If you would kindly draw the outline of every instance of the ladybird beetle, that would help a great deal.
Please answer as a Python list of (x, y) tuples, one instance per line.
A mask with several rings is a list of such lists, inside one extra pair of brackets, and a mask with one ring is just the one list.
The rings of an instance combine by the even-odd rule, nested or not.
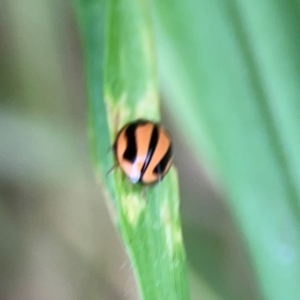
[(118, 166), (120, 167), (132, 183), (151, 184), (155, 183), (163, 178), (169, 170), (172, 164), (173, 157), (172, 150), (172, 144), (170, 136), (162, 126), (157, 123), (148, 120), (140, 119), (125, 125), (118, 133), (113, 146), (113, 149)]

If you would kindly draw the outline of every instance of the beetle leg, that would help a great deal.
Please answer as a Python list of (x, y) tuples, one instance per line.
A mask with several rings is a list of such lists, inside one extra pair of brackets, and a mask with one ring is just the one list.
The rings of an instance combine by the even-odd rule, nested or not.
[(107, 176), (112, 172), (118, 167), (117, 163), (116, 165), (114, 165), (107, 171), (106, 176)]
[(158, 168), (158, 182), (160, 185), (162, 178), (161, 173), (161, 169), (159, 165)]
[(112, 150), (113, 152), (114, 146), (115, 145), (110, 145), (107, 149), (107, 153), (111, 152)]
[(141, 191), (141, 195), (143, 199), (144, 197), (147, 202), (146, 196), (146, 192), (148, 187), (147, 186), (143, 186), (142, 190)]

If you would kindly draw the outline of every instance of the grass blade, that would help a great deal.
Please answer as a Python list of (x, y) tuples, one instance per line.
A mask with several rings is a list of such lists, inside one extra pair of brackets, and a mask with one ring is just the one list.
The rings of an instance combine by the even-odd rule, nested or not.
[[(160, 120), (158, 95), (154, 53), (147, 1), (111, 0), (106, 11), (108, 13), (105, 68), (105, 106), (103, 100), (103, 60), (103, 35), (104, 31), (103, 10), (106, 6), (104, 1), (96, 0), (76, 0), (75, 3), (80, 26), (85, 56), (88, 92), (90, 107), (90, 121), (91, 134), (97, 173), (106, 187), (116, 215), (116, 222), (131, 260), (139, 288), (141, 299), (149, 300), (158, 299), (189, 299), (188, 285), (186, 276), (185, 257), (182, 240), (179, 212), (178, 208), (179, 204), (177, 175), (174, 167), (161, 183), (147, 189), (145, 198), (141, 194), (141, 187), (132, 185), (120, 170), (116, 170), (110, 178), (106, 179), (104, 175), (109, 168), (108, 163), (112, 163), (111, 155), (107, 160), (106, 149), (112, 143), (118, 129), (127, 122), (139, 118), (144, 118), (156, 121)], [(109, 127), (105, 125), (108, 119)]]

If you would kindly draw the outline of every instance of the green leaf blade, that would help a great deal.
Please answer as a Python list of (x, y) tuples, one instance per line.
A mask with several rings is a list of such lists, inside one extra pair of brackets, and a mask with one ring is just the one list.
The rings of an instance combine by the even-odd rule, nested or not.
[[(104, 183), (113, 206), (115, 221), (130, 258), (136, 278), (140, 293), (140, 298), (146, 300), (160, 299), (189, 300), (189, 295), (179, 213), (179, 198), (177, 174), (173, 167), (165, 178), (157, 184), (149, 187), (143, 193), (143, 187), (132, 184), (120, 169), (116, 169), (108, 180), (105, 175), (108, 168), (108, 162), (112, 162), (111, 154), (107, 160), (107, 144), (113, 143), (118, 131), (127, 122), (142, 118), (156, 121), (160, 120), (159, 102), (154, 48), (150, 23), (150, 13), (147, 1), (111, 0), (108, 6), (104, 5), (105, 1), (89, 1), (77, 0), (77, 6), (85, 50), (85, 60), (87, 67), (88, 94), (90, 105), (90, 124), (97, 172)], [(105, 56), (103, 45), (98, 30), (103, 34), (106, 30), (106, 43)], [(108, 15), (106, 26), (101, 18), (105, 7)], [(104, 84), (104, 91), (100, 89)], [(108, 128), (105, 122), (109, 124)]]

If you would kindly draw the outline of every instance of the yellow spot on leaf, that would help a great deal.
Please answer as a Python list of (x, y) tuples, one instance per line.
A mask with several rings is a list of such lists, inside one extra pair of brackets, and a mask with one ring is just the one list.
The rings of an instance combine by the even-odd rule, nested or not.
[(128, 220), (131, 224), (131, 225), (135, 226), (137, 223), (141, 214), (145, 208), (147, 203), (137, 196), (133, 195), (128, 195), (126, 196), (122, 196), (122, 197), (121, 201), (123, 210), (126, 215)]
[(136, 110), (136, 115), (153, 121), (156, 121), (158, 117), (159, 104), (157, 91), (152, 87), (152, 88), (149, 87), (141, 100), (137, 105)]
[(161, 210), (161, 215), (162, 225), (164, 229), (165, 235), (165, 239), (169, 254), (172, 256), (177, 246), (181, 247), (182, 241), (182, 236), (180, 226), (178, 226), (177, 221), (178, 220), (172, 219), (172, 218), (169, 207), (166, 202), (162, 205)]

